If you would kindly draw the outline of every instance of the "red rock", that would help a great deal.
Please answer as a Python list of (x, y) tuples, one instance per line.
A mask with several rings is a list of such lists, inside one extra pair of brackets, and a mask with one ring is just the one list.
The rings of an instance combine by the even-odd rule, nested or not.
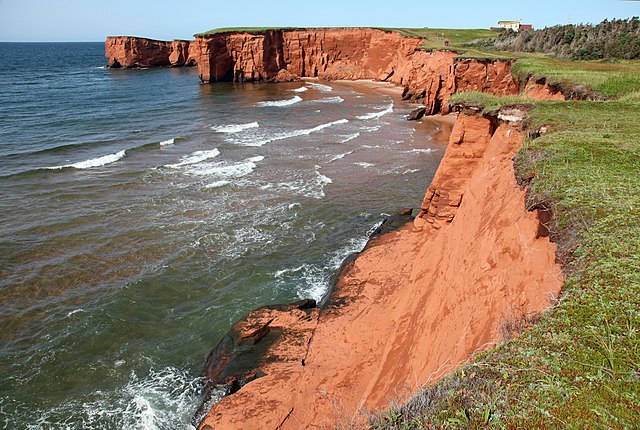
[(404, 97), (426, 104), (426, 113), (430, 115), (438, 113), (447, 114), (449, 110), (448, 101), (456, 91), (480, 91), (501, 95), (518, 93), (518, 84), (510, 73), (513, 62), (469, 59), (457, 59), (458, 54), (450, 51), (427, 51), (418, 49), (423, 43), (422, 39), (402, 36), (398, 33), (374, 29), (308, 29), (303, 30), (270, 30), (262, 34), (238, 33), (224, 33), (197, 36), (194, 42), (180, 41), (164, 42), (138, 38), (120, 37), (108, 38), (106, 47), (109, 67), (137, 67), (198, 65), (198, 72), (202, 82), (235, 81), (291, 81), (306, 77), (312, 77), (328, 80), (345, 80), (368, 79), (390, 82), (405, 88)]
[(267, 375), (254, 380), (213, 406), (198, 428), (203, 430), (280, 428), (285, 429), (333, 428), (342, 423), (362, 424), (368, 412), (387, 408), (391, 400), (402, 401), (420, 387), (430, 384), (468, 360), (476, 353), (490, 348), (501, 339), (501, 320), (509, 315), (541, 312), (548, 307), (562, 285), (563, 275), (555, 260), (555, 245), (538, 232), (540, 217), (525, 208), (524, 193), (516, 183), (512, 160), (525, 137), (518, 124), (463, 112), (458, 119), (446, 153), (424, 201), (436, 208), (428, 216), (441, 228), (434, 228), (427, 222), (417, 230), (410, 224), (373, 239), (360, 255), (343, 268), (329, 301), (308, 326), (314, 334), (301, 337), (306, 346), (294, 342), (291, 351), (305, 351), (305, 365), (296, 364), (281, 350), (287, 346), (281, 342), (273, 355), (285, 357), (281, 365), (269, 360)]
[(191, 48), (191, 42), (187, 41), (178, 41), (168, 42), (142, 38), (123, 36), (116, 37), (108, 37), (106, 41), (105, 46), (108, 67), (115, 68), (162, 67), (160, 66), (192, 66), (196, 64), (196, 59)]

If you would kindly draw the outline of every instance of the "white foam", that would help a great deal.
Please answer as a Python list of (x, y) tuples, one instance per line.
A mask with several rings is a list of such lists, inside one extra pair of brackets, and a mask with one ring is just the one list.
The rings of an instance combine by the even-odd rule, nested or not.
[(188, 156), (181, 158), (180, 162), (173, 164), (168, 164), (164, 167), (175, 168), (179, 168), (181, 167), (199, 163), (206, 160), (217, 157), (221, 153), (217, 148), (213, 148), (215, 149), (202, 151), (197, 151)]
[(211, 176), (228, 179), (229, 178), (239, 178), (247, 175), (253, 172), (257, 166), (257, 163), (263, 160), (264, 156), (258, 156), (249, 158), (237, 163), (232, 164), (228, 164), (224, 162), (214, 163), (204, 163), (195, 165), (188, 169), (187, 173), (198, 176)]
[[(311, 297), (318, 302), (322, 300), (329, 290), (331, 277), (340, 266), (346, 257), (355, 252), (361, 251), (368, 241), (369, 233), (367, 234), (351, 239), (340, 248), (335, 251), (324, 261), (320, 265), (310, 264), (304, 264), (296, 268), (282, 270), (275, 273), (278, 279), (287, 277), (295, 279), (301, 287), (297, 294), (302, 299)], [(378, 223), (369, 229), (371, 232), (381, 224)]]
[(346, 136), (341, 140), (340, 139), (339, 143), (346, 143), (359, 137), (360, 136), (360, 132), (356, 132), (356, 133)]
[(160, 144), (160, 146), (166, 146), (175, 144), (175, 138), (171, 138), (171, 139), (165, 141), (161, 141)]
[(84, 310), (80, 308), (81, 309), (76, 309), (72, 311), (68, 312), (67, 317), (69, 317), (75, 314), (80, 312), (84, 312)]
[(420, 171), (420, 169), (409, 169), (405, 170), (402, 174), (407, 174), (416, 173)]
[[(33, 415), (33, 420), (26, 428), (33, 429), (54, 428), (58, 429), (95, 428), (116, 428), (126, 430), (195, 429), (191, 422), (193, 414), (201, 401), (205, 380), (201, 377), (194, 376), (183, 370), (171, 367), (159, 370), (151, 369), (146, 377), (139, 377), (132, 372), (126, 385), (109, 391), (99, 392), (89, 400), (84, 399), (72, 400), (50, 409), (39, 410), (30, 405)], [(213, 391), (211, 405), (223, 397), (223, 392)], [(116, 361), (114, 368), (118, 368), (120, 361)], [(11, 428), (22, 428), (16, 425)]]
[(300, 93), (308, 91), (308, 87), (302, 87), (298, 88), (290, 90), (290, 91), (298, 93)]
[(230, 182), (226, 180), (221, 180), (212, 183), (205, 186), (206, 189), (218, 188), (223, 187), (229, 184), (230, 184)]
[(341, 119), (333, 122), (322, 124), (312, 128), (280, 133), (266, 139), (254, 141), (239, 142), (246, 146), (262, 146), (268, 143), (272, 142), (310, 134), (320, 131), (326, 128), (331, 127), (335, 125), (344, 124), (350, 122), (346, 119)]
[(339, 96), (334, 96), (336, 97), (328, 97), (321, 99), (315, 100), (312, 102), (319, 103), (338, 104), (344, 102), (343, 98)]
[(60, 166), (46, 167), (44, 168), (49, 170), (58, 169), (69, 168), (84, 169), (96, 167), (99, 167), (116, 162), (125, 157), (126, 153), (126, 149), (113, 154), (110, 154), (80, 162)]
[(384, 109), (380, 111), (376, 112), (374, 112), (359, 116), (357, 116), (358, 119), (365, 120), (376, 119), (381, 117), (389, 113), (393, 112), (393, 107), (394, 107), (393, 103), (392, 103)]
[(292, 105), (299, 102), (303, 100), (302, 98), (298, 96), (294, 96), (293, 98), (284, 100), (272, 101), (268, 101), (260, 102), (256, 103), (256, 106), (261, 107), (284, 107)]
[(321, 199), (325, 196), (324, 189), (325, 186), (334, 182), (328, 177), (320, 173), (319, 171), (321, 167), (316, 164), (315, 169), (316, 173), (315, 184), (317, 188), (314, 192), (311, 193), (311, 196), (317, 199)]
[(223, 133), (237, 133), (245, 130), (259, 127), (259, 122), (251, 122), (253, 123), (241, 124), (234, 124), (214, 126), (210, 128), (216, 132)]
[(422, 149), (416, 149), (418, 148), (414, 149), (408, 152), (417, 153), (430, 153), (435, 151), (435, 150), (430, 148)]
[(366, 133), (378, 131), (382, 126), (383, 125), (377, 125), (373, 126), (363, 127), (361, 130), (364, 132), (368, 132)]
[(316, 90), (318, 90), (322, 92), (332, 92), (333, 90), (333, 88), (327, 85), (325, 85), (317, 83), (309, 83), (308, 85), (312, 88)]
[(363, 168), (370, 168), (375, 166), (376, 165), (371, 163), (365, 162), (357, 162), (352, 164), (359, 166)]
[(336, 161), (343, 158), (348, 155), (352, 154), (353, 152), (354, 151), (349, 151), (349, 152), (338, 154), (332, 157), (328, 162), (329, 163)]

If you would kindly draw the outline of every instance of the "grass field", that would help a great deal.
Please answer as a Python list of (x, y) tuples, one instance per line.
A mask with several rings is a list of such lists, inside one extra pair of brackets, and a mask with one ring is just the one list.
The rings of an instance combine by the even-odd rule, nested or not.
[(419, 392), (407, 404), (393, 408), (371, 420), (372, 429), (458, 428), (554, 428), (573, 429), (594, 428), (635, 429), (640, 423), (640, 62), (569, 62), (536, 55), (523, 55), (516, 64), (516, 74), (547, 76), (557, 81), (587, 85), (607, 96), (609, 101), (535, 102), (518, 96), (498, 97), (480, 93), (455, 94), (451, 102), (479, 104), (487, 110), (514, 103), (528, 103), (534, 106), (530, 118), (532, 131), (543, 125), (550, 131), (540, 137), (528, 140), (514, 162), (520, 178), (531, 178), (528, 196), (530, 206), (541, 205), (553, 209), (552, 236), (556, 242), (568, 276), (557, 304), (540, 318), (539, 322), (519, 336), (480, 356), (473, 362), (438, 383)]

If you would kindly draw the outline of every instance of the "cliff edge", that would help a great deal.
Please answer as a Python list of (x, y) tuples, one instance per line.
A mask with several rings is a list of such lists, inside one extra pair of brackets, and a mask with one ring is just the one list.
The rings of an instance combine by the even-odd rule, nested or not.
[(191, 42), (182, 41), (164, 42), (132, 37), (109, 37), (106, 43), (106, 54), (109, 67), (140, 67), (197, 65), (199, 77), (203, 83), (226, 81), (255, 82), (262, 81), (289, 81), (307, 77), (329, 80), (345, 80), (368, 79), (389, 82), (404, 88), (403, 98), (426, 104), (426, 114), (449, 113), (449, 97), (457, 91), (479, 91), (499, 95), (518, 94), (519, 84), (511, 73), (512, 61), (466, 59), (458, 58), (459, 53), (448, 51), (428, 51), (421, 49), (424, 39), (401, 36), (399, 33), (367, 28), (361, 29), (324, 29), (268, 30), (263, 33), (232, 32), (198, 36)]
[(520, 318), (529, 317), (545, 310), (560, 291), (564, 275), (555, 260), (555, 246), (544, 233), (538, 214), (525, 209), (524, 194), (516, 182), (512, 159), (519, 149), (525, 135), (520, 121), (525, 114), (516, 110), (490, 115), (468, 111), (458, 118), (442, 163), (425, 197), (425, 203), (418, 218), (398, 230), (372, 239), (366, 249), (344, 268), (325, 307), (303, 310), (298, 307), (277, 315), (250, 316), (240, 324), (254, 334), (266, 328), (282, 333), (291, 322), (302, 331), (289, 338), (285, 335), (276, 340), (250, 373), (252, 377), (243, 388), (215, 404), (199, 425), (199, 429), (272, 428), (292, 429), (329, 427), (341, 422), (359, 422), (368, 411), (385, 408), (391, 400), (404, 400), (418, 388), (435, 381), (479, 352), (490, 348), (500, 341), (502, 326)]

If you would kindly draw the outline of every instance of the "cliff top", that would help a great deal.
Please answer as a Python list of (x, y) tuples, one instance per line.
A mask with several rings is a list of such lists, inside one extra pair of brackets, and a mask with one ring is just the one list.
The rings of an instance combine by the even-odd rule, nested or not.
[(274, 30), (292, 31), (297, 30), (316, 30), (339, 29), (358, 29), (373, 28), (371, 27), (296, 27), (229, 27), (227, 28), (217, 28), (204, 32), (195, 34), (194, 37), (218, 34), (248, 33), (251, 34), (263, 34), (267, 31)]
[(640, 322), (638, 287), (640, 283), (640, 218), (636, 215), (640, 202), (638, 164), (640, 143), (640, 61), (565, 61), (536, 54), (520, 54), (515, 71), (523, 75), (547, 76), (546, 80), (593, 88), (608, 99), (603, 101), (532, 101), (519, 96), (501, 97), (478, 93), (461, 93), (451, 97), (453, 103), (481, 106), (486, 110), (514, 103), (529, 103), (533, 105), (527, 121), (532, 136), (514, 159), (518, 181), (528, 189), (527, 208), (547, 211), (553, 217), (546, 224), (569, 276), (560, 299), (554, 308), (541, 316), (506, 317), (503, 321), (503, 337), (511, 340), (477, 357), (475, 361), (415, 395), (407, 404), (382, 413), (372, 420), (372, 429), (392, 429), (421, 427), (487, 428), (633, 428), (638, 422), (637, 396)]

